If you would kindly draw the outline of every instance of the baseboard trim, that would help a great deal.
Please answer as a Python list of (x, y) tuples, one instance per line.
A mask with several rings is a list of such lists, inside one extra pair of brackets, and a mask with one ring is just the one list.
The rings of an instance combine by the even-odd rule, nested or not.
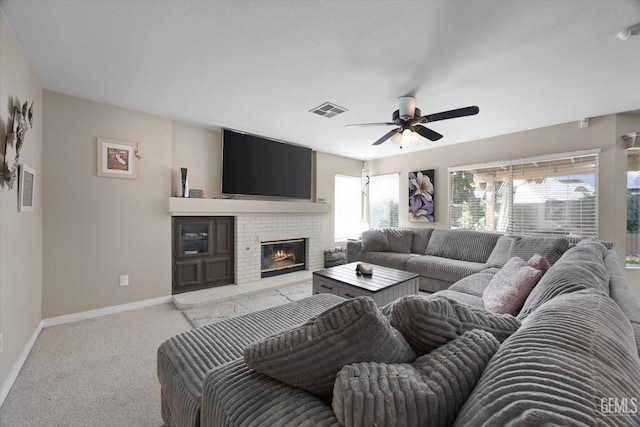
[(160, 304), (172, 302), (172, 296), (164, 296), (166, 297), (161, 297), (113, 306), (92, 310), (45, 319), (42, 320), (43, 327), (50, 327), (99, 317), (147, 307)]
[(39, 335), (43, 328), (65, 324), (82, 320), (86, 320), (106, 315), (119, 313), (160, 304), (172, 302), (172, 296), (166, 296), (155, 298), (92, 310), (56, 317), (41, 320), (18, 358), (14, 364), (6, 379), (0, 387), (0, 407), (3, 404), (27, 359)]
[(0, 407), (3, 404), (17, 378), (33, 347), (43, 327), (43, 322), (41, 321), (38, 325), (13, 366), (6, 379), (0, 388)]

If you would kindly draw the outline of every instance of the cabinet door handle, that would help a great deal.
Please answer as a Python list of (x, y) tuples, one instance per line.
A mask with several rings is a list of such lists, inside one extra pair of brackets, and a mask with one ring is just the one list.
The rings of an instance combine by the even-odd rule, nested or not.
[(347, 293), (345, 293), (344, 296), (350, 298), (354, 298), (356, 297)]
[(320, 287), (328, 290), (333, 290), (333, 287), (329, 287), (325, 285), (320, 285)]

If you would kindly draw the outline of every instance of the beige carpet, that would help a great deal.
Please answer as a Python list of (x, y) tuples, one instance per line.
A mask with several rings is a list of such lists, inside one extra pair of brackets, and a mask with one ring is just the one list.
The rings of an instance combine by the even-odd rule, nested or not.
[(250, 294), (219, 302), (215, 302), (182, 311), (184, 315), (194, 327), (199, 327), (218, 322), (233, 317), (299, 300), (311, 296), (312, 292), (312, 286), (311, 282), (306, 282), (300, 284), (292, 285), (263, 292)]
[(167, 303), (142, 309), (44, 329), (38, 338), (18, 378), (0, 410), (0, 427), (59, 427), (163, 426), (160, 408), (160, 387), (157, 379), (156, 352), (159, 345), (168, 338), (192, 327), (171, 303)]

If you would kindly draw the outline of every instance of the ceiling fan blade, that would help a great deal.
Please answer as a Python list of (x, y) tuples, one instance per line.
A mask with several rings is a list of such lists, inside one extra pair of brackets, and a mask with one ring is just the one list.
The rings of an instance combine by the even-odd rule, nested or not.
[(479, 110), (478, 106), (471, 106), (462, 108), (446, 111), (423, 116), (418, 119), (418, 122), (423, 123), (433, 122), (443, 120), (472, 115), (478, 114)]
[(430, 129), (420, 125), (417, 125), (413, 127), (413, 130), (425, 138), (430, 140), (432, 141), (436, 141), (442, 138), (444, 136)]
[(397, 128), (392, 130), (387, 133), (382, 137), (373, 143), (372, 145), (378, 145), (384, 142), (390, 138), (399, 131), (402, 129), (398, 128)]
[(392, 122), (380, 122), (376, 123), (369, 123), (353, 124), (349, 124), (344, 127), (357, 127), (376, 126), (387, 126), (396, 125), (396, 123)]

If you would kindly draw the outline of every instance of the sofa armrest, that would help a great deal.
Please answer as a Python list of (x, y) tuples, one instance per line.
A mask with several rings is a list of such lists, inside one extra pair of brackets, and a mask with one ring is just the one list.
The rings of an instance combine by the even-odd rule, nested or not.
[(360, 260), (360, 256), (362, 245), (362, 240), (347, 240), (347, 251), (346, 262), (351, 263)]

